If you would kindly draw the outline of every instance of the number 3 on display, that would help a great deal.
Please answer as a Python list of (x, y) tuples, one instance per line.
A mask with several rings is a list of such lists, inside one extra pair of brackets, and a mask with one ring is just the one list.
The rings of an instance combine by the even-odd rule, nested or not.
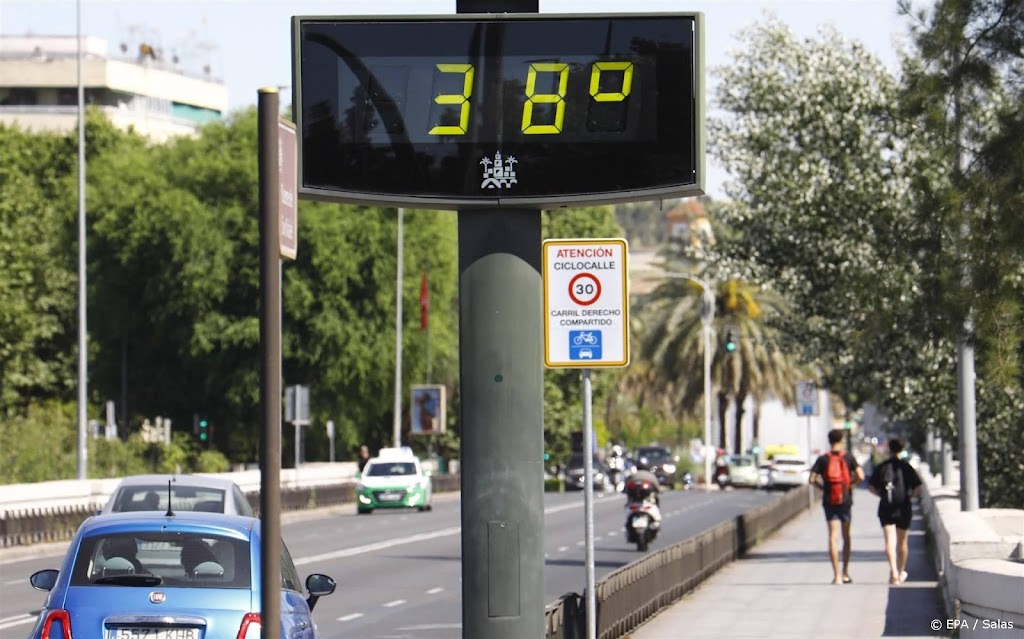
[[(568, 83), (569, 65), (564, 63), (531, 63), (527, 75), (521, 130), (526, 134), (557, 134), (562, 132), (565, 108), (565, 99)], [(634, 67), (632, 62), (594, 62), (591, 68), (589, 94), (595, 102), (612, 102), (623, 101), (630, 94)], [(436, 64), (437, 69), (442, 73), (464, 73), (463, 90), (462, 94), (438, 94), (434, 100), (436, 104), (449, 105), (460, 105), (459, 125), (436, 125), (429, 131), (429, 135), (462, 135), (467, 133), (474, 74), (474, 67), (470, 64)], [(601, 73), (606, 71), (623, 73), (622, 86), (619, 92), (600, 92)], [(536, 93), (537, 73), (558, 73), (557, 93)], [(533, 119), (534, 104), (555, 104), (554, 122), (550, 124), (534, 124)]]

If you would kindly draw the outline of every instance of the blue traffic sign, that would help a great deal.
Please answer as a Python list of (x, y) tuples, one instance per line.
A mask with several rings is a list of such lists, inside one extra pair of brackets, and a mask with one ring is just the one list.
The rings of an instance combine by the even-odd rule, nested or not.
[(600, 330), (575, 330), (569, 332), (569, 359), (582, 361), (589, 360), (600, 360), (602, 357), (602, 334)]

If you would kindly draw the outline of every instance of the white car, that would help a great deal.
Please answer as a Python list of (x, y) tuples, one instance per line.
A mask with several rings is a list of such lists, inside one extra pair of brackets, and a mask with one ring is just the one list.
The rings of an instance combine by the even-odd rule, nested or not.
[(771, 460), (771, 465), (768, 475), (767, 489), (787, 489), (803, 485), (808, 483), (810, 468), (806, 461), (799, 457), (778, 455)]
[(729, 484), (735, 487), (742, 487), (757, 488), (761, 487), (761, 480), (755, 457), (748, 455), (737, 455), (731, 457), (729, 465)]
[(123, 478), (99, 514), (106, 514), (119, 512), (154, 511), (167, 511), (169, 498), (172, 511), (188, 511), (211, 512), (235, 515), (254, 516), (250, 503), (238, 486), (230, 479), (198, 475), (153, 474), (128, 476)]
[(420, 461), (413, 453), (410, 447), (397, 448), (384, 448), (379, 451), (378, 456), (370, 459), (358, 477), (356, 488), (357, 513), (362, 514), (370, 514), (376, 509), (415, 508), (421, 511), (431, 510), (432, 484), (430, 473), (423, 470)]

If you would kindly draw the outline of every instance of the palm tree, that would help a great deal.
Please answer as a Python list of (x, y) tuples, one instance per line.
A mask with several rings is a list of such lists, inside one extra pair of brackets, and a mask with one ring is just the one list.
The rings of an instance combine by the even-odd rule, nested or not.
[[(800, 370), (793, 357), (779, 347), (779, 333), (764, 320), (772, 314), (784, 312), (783, 300), (777, 295), (736, 280), (728, 280), (715, 286), (715, 333), (721, 337), (728, 329), (738, 345), (734, 353), (716, 347), (712, 361), (712, 385), (716, 389), (719, 419), (719, 441), (722, 448), (728, 448), (726, 414), (730, 401), (736, 405), (733, 451), (740, 454), (743, 450), (741, 422), (745, 412), (744, 403), (748, 396), (758, 401), (773, 396), (791, 403), (794, 385)], [(660, 380), (660, 384), (672, 389), (674, 402), (682, 410), (696, 411), (703, 397), (703, 373), (702, 292), (699, 285), (690, 280), (667, 280), (653, 291), (646, 300), (643, 326), (648, 328), (641, 341), (641, 352), (651, 361), (652, 371)]]

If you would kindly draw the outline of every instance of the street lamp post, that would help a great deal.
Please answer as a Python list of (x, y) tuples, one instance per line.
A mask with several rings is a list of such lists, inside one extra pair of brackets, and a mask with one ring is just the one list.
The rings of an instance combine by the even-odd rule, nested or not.
[(696, 277), (680, 273), (666, 273), (665, 277), (673, 279), (683, 279), (688, 280), (700, 286), (702, 290), (703, 307), (701, 316), (702, 322), (704, 361), (703, 379), (704, 383), (704, 471), (705, 487), (710, 489), (712, 460), (711, 453), (712, 413), (712, 386), (711, 371), (713, 354), (712, 350), (713, 338), (713, 323), (715, 311), (715, 301), (713, 288), (710, 283)]

